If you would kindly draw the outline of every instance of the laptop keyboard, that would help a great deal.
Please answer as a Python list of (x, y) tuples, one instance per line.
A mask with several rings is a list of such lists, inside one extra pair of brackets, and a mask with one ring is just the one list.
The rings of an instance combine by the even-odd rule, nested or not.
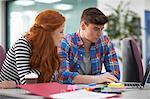
[(133, 84), (132, 82), (132, 84), (128, 83), (127, 85), (127, 83), (123, 85), (128, 86), (141, 86), (141, 84), (136, 84), (138, 83)]
[(124, 83), (125, 87), (128, 88), (142, 88), (144, 86), (141, 86), (141, 83)]

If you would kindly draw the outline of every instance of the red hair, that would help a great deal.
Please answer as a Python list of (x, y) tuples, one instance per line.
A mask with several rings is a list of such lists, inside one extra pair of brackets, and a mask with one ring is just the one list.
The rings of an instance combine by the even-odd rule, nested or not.
[(38, 82), (48, 82), (50, 81), (53, 74), (60, 64), (59, 56), (58, 55), (56, 46), (54, 45), (54, 41), (52, 37), (53, 31), (54, 31), (64, 24), (65, 20), (64, 16), (63, 15), (55, 11), (51, 10), (45, 10), (37, 15), (34, 25), (30, 28), (29, 32), (25, 35), (26, 38), (29, 42), (31, 46), (31, 51), (30, 66), (32, 69), (36, 69), (40, 71), (40, 75), (38, 79)]

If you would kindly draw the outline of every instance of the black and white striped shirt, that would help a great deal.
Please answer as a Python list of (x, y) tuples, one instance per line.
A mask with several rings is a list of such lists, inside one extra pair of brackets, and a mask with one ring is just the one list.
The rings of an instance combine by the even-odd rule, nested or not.
[(23, 37), (21, 37), (13, 46), (7, 53), (6, 58), (2, 66), (0, 74), (0, 81), (8, 80), (12, 80), (16, 82), (16, 84), (25, 84), (26, 82), (25, 77), (24, 79), (25, 75), (26, 75), (30, 73), (35, 73), (39, 75), (41, 73), (37, 70), (34, 70), (30, 68), (29, 64), (31, 49), (29, 42)]

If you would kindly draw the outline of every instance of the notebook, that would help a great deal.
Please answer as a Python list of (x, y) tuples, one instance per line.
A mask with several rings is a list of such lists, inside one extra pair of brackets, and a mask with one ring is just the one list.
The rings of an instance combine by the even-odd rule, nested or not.
[(60, 84), (56, 82), (52, 82), (48, 83), (43, 83), (33, 84), (19, 85), (17, 87), (24, 89), (34, 94), (46, 97), (49, 97), (49, 95), (60, 93), (65, 92), (67, 89), (68, 88), (67, 85), (63, 84)]
[(150, 64), (149, 64), (146, 69), (146, 71), (143, 78), (142, 82), (122, 82), (125, 86), (125, 87), (130, 89), (131, 88), (144, 88), (145, 84), (147, 81), (149, 76), (150, 70)]

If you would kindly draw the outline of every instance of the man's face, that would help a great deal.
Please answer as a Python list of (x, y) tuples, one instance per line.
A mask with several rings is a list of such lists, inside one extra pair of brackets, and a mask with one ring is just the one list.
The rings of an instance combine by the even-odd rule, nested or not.
[(98, 39), (101, 35), (102, 37), (102, 32), (104, 28), (104, 25), (100, 25), (90, 24), (84, 24), (84, 32), (85, 30), (84, 34), (85, 38), (92, 42), (93, 43), (95, 43)]

